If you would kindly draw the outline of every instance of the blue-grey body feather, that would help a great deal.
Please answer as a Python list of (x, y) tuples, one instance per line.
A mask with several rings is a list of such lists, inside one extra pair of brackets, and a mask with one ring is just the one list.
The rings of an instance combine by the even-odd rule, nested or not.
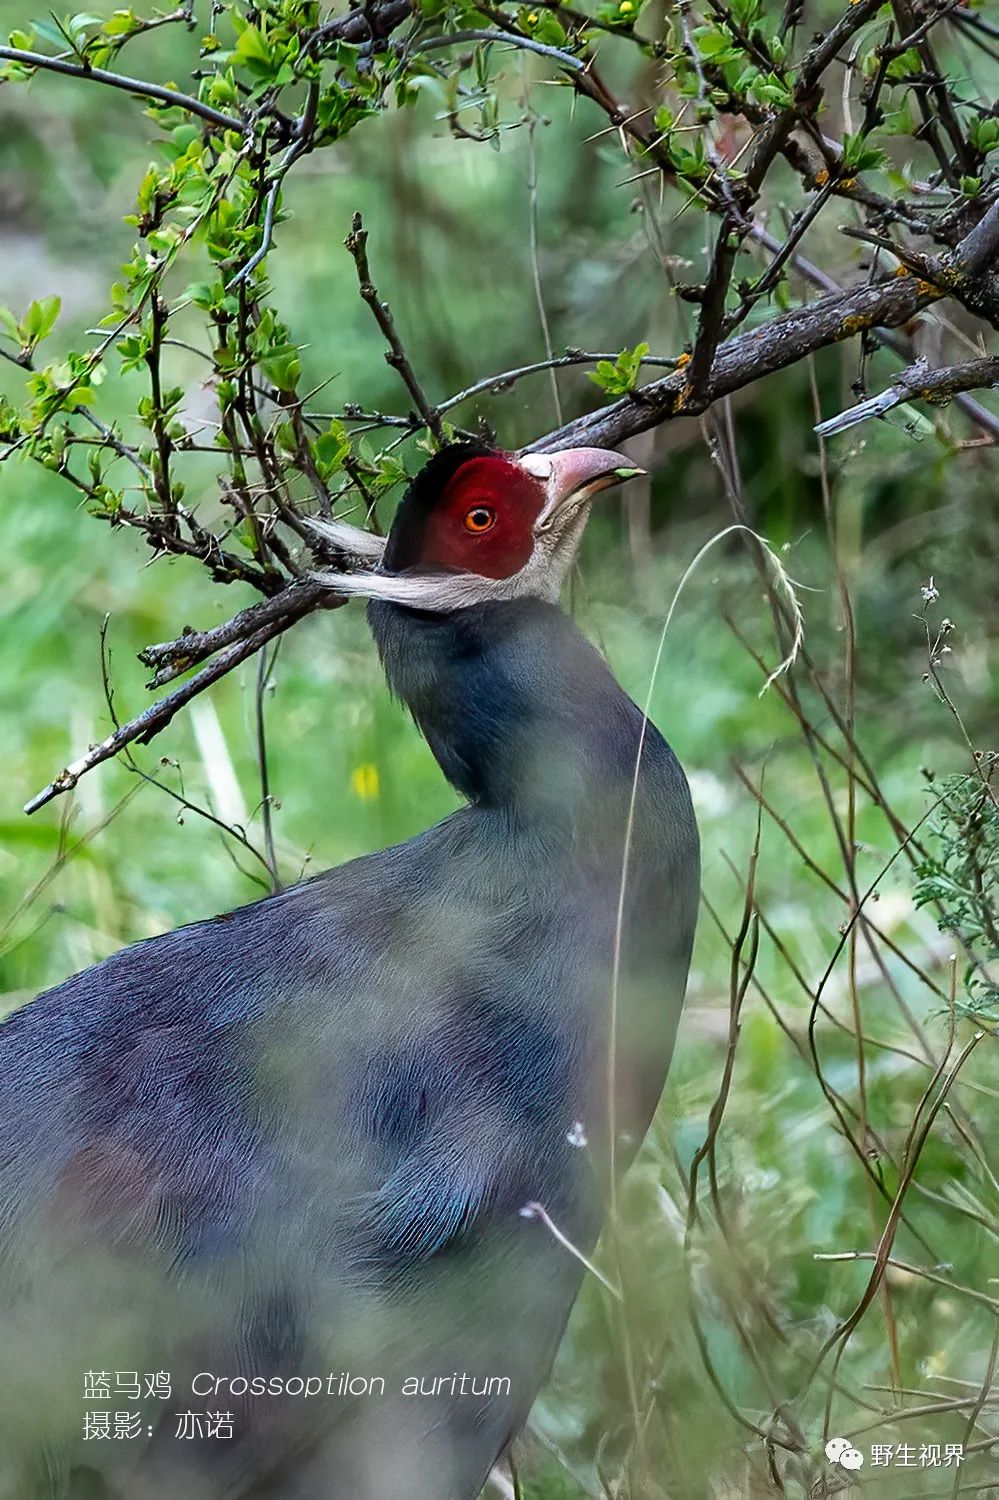
[[(545, 1379), (581, 1278), (581, 1265), (524, 1206), (536, 1202), (579, 1249), (591, 1249), (603, 1214), (607, 1157), (607, 1042), (623, 854), (638, 748), (642, 746), (621, 936), (616, 1114), (623, 1167), (649, 1124), (668, 1067), (689, 960), (698, 892), (697, 837), (685, 781), (674, 757), (570, 620), (553, 605), (524, 600), (431, 617), (376, 603), (369, 614), (391, 687), (408, 703), (444, 771), (470, 804), (416, 839), (349, 863), (264, 901), (133, 946), (44, 995), (0, 1026), (0, 1500), (107, 1495), (123, 1499), (472, 1500)], [(82, 1443), (84, 1369), (170, 1370), (176, 1398), (143, 1407), (153, 1435), (115, 1444)], [(385, 1396), (198, 1400), (188, 1390), (192, 1374), (316, 1374), (343, 1370), (386, 1379)], [(510, 1380), (500, 1395), (401, 1396), (403, 1379), (456, 1372)], [(236, 1412), (233, 1440), (195, 1443), (174, 1439), (174, 1411), (206, 1407)]]

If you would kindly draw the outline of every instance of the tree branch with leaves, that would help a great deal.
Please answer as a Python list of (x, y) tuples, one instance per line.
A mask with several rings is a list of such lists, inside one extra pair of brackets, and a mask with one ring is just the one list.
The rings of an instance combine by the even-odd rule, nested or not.
[[(263, 597), (221, 625), (184, 632), (143, 652), (154, 690), (184, 679), (73, 762), (27, 805), (33, 812), (133, 742), (149, 742), (187, 703), (305, 617), (344, 600), (312, 574), (348, 569), (366, 550), (362, 526), (432, 447), (458, 434), (498, 430), (504, 393), (539, 371), (587, 367), (604, 404), (578, 399), (572, 419), (529, 442), (534, 451), (581, 443), (614, 446), (664, 423), (693, 419), (723, 398), (838, 344), (858, 345), (857, 406), (820, 426), (830, 435), (908, 403), (957, 401), (977, 430), (994, 441), (999, 418), (970, 393), (998, 383), (990, 342), (999, 321), (999, 181), (991, 165), (999, 119), (972, 76), (956, 86), (938, 63), (939, 46), (989, 47), (974, 14), (957, 5), (868, 1), (777, 7), (768, 0), (687, 0), (665, 14), (643, 0), (600, 0), (589, 8), (379, 0), (332, 15), (310, 0), (226, 0), (201, 16), (192, 2), (145, 19), (130, 9), (35, 21), (0, 47), (0, 80), (27, 100), (76, 79), (93, 88), (95, 108), (108, 93), (129, 95), (159, 153), (135, 189), (133, 253), (109, 290), (106, 315), (88, 343), (44, 361), (60, 312), (58, 289), (24, 308), (0, 308), (0, 350), (21, 386), (0, 400), (0, 462), (31, 461), (59, 474), (107, 528), (141, 532), (153, 554), (198, 561), (214, 582), (246, 584)], [(682, 307), (686, 331), (675, 349), (632, 348), (589, 354), (576, 347), (491, 374), (489, 367), (454, 394), (431, 390), (407, 348), (414, 312), (391, 309), (378, 287), (378, 248), (358, 216), (343, 228), (359, 286), (399, 378), (396, 408), (377, 412), (347, 398), (337, 413), (322, 412), (302, 376), (303, 332), (283, 312), (270, 275), (289, 216), (289, 191), (303, 162), (418, 101), (428, 86), (446, 101), (442, 116), (464, 152), (476, 153), (526, 117), (512, 64), (572, 97), (592, 118), (593, 135), (616, 144), (648, 213), (650, 192), (677, 222), (703, 219), (705, 250), (696, 280), (662, 286)], [(170, 27), (186, 43), (187, 82), (137, 77), (124, 63), (141, 37)], [(933, 369), (912, 342), (921, 320), (943, 307), (962, 320), (963, 354)], [(178, 349), (201, 360), (215, 413), (200, 425), (185, 417), (185, 387), (172, 374)], [(101, 410), (109, 376), (140, 375), (146, 388), (126, 421)], [(868, 353), (881, 340), (907, 367), (879, 393), (866, 390)], [(640, 103), (620, 96), (612, 82), (627, 65)], [(204, 493), (204, 453), (215, 455), (217, 491)], [(828, 265), (805, 258), (804, 244), (821, 243)]]

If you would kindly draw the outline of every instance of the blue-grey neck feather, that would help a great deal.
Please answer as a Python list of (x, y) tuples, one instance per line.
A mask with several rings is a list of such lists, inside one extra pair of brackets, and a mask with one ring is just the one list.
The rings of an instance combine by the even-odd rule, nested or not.
[[(689, 961), (699, 894), (698, 838), (686, 779), (669, 746), (618, 684), (604, 661), (562, 609), (534, 598), (482, 605), (445, 615), (420, 614), (383, 601), (369, 602), (369, 618), (391, 689), (408, 705), (447, 778), (473, 805), (497, 869), (514, 849), (518, 866), (510, 876), (513, 889), (531, 862), (538, 885), (577, 891), (594, 969), (586, 988), (605, 1015), (625, 853), (626, 832), (631, 825), (625, 900), (621, 903), (622, 1054), (632, 1053), (631, 1102), (623, 1112), (641, 1137), (661, 1089)], [(567, 997), (555, 993), (536, 1000), (561, 1011)]]
[[(465, 796), (479, 805), (542, 812), (572, 819), (587, 813), (587, 799), (631, 783), (638, 747), (642, 716), (619, 687), (603, 660), (562, 610), (540, 600), (528, 598), (483, 604), (446, 614), (421, 613), (379, 600), (368, 603), (369, 618), (391, 690), (408, 706), (449, 781)], [(650, 739), (660, 739), (650, 725)]]

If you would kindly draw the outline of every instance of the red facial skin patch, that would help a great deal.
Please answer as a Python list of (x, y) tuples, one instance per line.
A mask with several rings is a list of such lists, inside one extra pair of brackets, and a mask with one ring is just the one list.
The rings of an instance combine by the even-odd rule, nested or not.
[(545, 502), (545, 486), (509, 458), (497, 455), (471, 458), (457, 470), (426, 523), (419, 563), (425, 565), (454, 568), (495, 579), (511, 577), (527, 564), (534, 547), (533, 528)]

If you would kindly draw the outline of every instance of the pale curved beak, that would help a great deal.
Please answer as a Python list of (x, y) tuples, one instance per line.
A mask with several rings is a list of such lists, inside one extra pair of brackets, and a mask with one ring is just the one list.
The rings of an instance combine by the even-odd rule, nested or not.
[(537, 478), (545, 481), (548, 496), (536, 529), (544, 530), (571, 502), (573, 506), (589, 501), (596, 493), (646, 472), (626, 456), (614, 451), (590, 447), (578, 447), (547, 454), (524, 454), (517, 459), (520, 465)]

